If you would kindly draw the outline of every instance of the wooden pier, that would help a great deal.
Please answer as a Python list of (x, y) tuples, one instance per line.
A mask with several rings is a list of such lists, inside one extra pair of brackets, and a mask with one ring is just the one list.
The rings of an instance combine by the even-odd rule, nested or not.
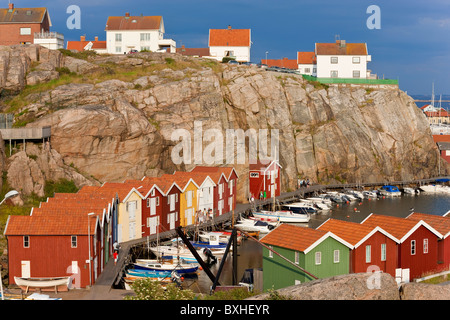
[[(135, 248), (145, 246), (156, 243), (157, 239), (157, 234), (144, 238), (128, 241), (120, 244), (119, 256), (116, 266), (112, 258), (106, 265), (104, 269), (97, 279), (90, 292), (85, 299), (93, 300), (100, 299), (104, 299), (106, 293), (113, 289), (113, 286), (119, 284), (121, 277), (127, 264), (131, 262), (133, 252)], [(294, 191), (283, 193), (275, 199), (278, 205), (280, 204), (293, 201), (326, 191), (350, 189), (375, 188), (385, 185), (408, 186), (418, 186), (435, 182), (440, 179), (450, 179), (448, 176), (406, 181), (399, 181), (371, 183), (356, 183), (329, 185), (313, 185), (306, 187), (302, 187)], [(206, 222), (200, 225), (191, 225), (184, 228), (185, 233), (193, 233), (197, 227), (200, 230), (210, 230), (227, 224), (230, 225), (241, 215), (251, 210), (253, 206), (259, 207), (260, 206), (270, 205), (274, 202), (273, 198), (262, 200), (255, 200), (254, 204), (246, 203), (237, 203), (234, 212), (229, 212)], [(171, 230), (158, 234), (160, 241), (168, 240), (177, 237), (177, 230)]]

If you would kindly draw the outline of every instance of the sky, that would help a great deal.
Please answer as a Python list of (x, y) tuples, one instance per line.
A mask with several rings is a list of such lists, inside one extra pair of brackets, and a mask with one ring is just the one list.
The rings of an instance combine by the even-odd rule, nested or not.
[[(267, 51), (267, 59), (280, 59), (284, 57), (296, 59), (296, 51), (314, 51), (315, 42), (335, 42), (336, 36), (348, 42), (366, 42), (372, 59), (367, 67), (381, 78), (398, 79), (400, 88), (411, 95), (424, 94), (431, 94), (433, 82), (436, 95), (450, 93), (450, 0), (444, 0), (339, 0), (229, 0), (225, 1), (213, 0), (175, 0), (153, 1), (133, 0), (129, 1), (109, 0), (73, 0), (51, 1), (29, 0), (11, 0), (16, 7), (47, 7), (52, 21), (52, 30), (64, 34), (66, 40), (79, 40), (80, 35), (85, 35), (87, 39), (93, 39), (96, 35), (101, 40), (106, 40), (105, 26), (108, 16), (120, 16), (128, 12), (133, 15), (163, 16), (166, 32), (165, 37), (175, 40), (178, 48), (182, 45), (192, 48), (207, 47), (209, 29), (218, 29), (227, 28), (229, 24), (235, 29), (251, 29), (251, 61), (258, 62), (265, 57)], [(67, 21), (73, 12), (67, 13), (67, 8), (72, 5), (80, 7), (81, 17), (80, 29), (68, 29)], [(379, 20), (380, 28), (371, 30), (367, 26), (367, 20), (373, 18), (373, 11), (366, 11), (370, 5), (376, 5), (380, 10)], [(0, 0), (2, 8), (8, 6), (7, 0)]]

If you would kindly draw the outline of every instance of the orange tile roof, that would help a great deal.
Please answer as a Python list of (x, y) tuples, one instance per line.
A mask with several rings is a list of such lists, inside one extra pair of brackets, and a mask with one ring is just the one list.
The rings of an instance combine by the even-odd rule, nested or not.
[(217, 167), (201, 166), (197, 166), (190, 172), (207, 172), (215, 183), (219, 183), (221, 175), (223, 174), (227, 182), (230, 178), (233, 171), (235, 171), (237, 177), (237, 173), (233, 167)]
[(316, 55), (367, 55), (367, 49), (365, 43), (348, 43), (347, 42), (345, 46), (341, 46), (337, 43), (316, 43), (316, 49), (315, 51)]
[(91, 42), (93, 43), (92, 49), (106, 49), (106, 41), (69, 41), (67, 43), (67, 50), (77, 50), (78, 52), (82, 52), (86, 46), (88, 44)]
[(227, 28), (229, 29), (209, 29), (209, 47), (218, 46), (251, 46), (250, 33), (250, 29), (233, 29)]
[(297, 52), (297, 64), (317, 64), (317, 59), (315, 53), (316, 52)]
[(450, 217), (430, 214), (418, 213), (415, 213), (417, 212), (411, 214), (406, 218), (411, 220), (418, 221), (423, 220), (435, 229), (445, 237), (443, 238), (445, 238), (450, 235)]
[[(361, 222), (361, 224), (374, 227), (378, 226), (385, 230), (396, 238), (400, 240), (401, 242), (407, 238), (413, 230), (417, 227), (419, 222), (414, 220), (397, 217), (391, 216), (382, 215), (374, 214), (370, 214), (366, 219)], [(438, 237), (441, 235), (437, 235)]]
[(318, 229), (324, 231), (329, 231), (337, 235), (341, 238), (353, 245), (355, 245), (365, 237), (373, 231), (374, 227), (358, 224), (360, 223), (351, 222), (335, 219), (329, 219), (317, 228)]
[[(73, 215), (41, 215), (39, 216), (10, 216), (8, 219), (7, 225), (5, 229), (5, 236), (20, 235), (88, 235), (88, 228), (87, 224), (88, 218), (87, 216)], [(89, 219), (91, 222), (90, 228), (91, 234), (95, 227), (96, 219)]]
[(450, 142), (450, 135), (433, 135), (433, 138), (434, 142)]
[(112, 30), (157, 30), (160, 28), (162, 21), (162, 17), (160, 16), (110, 16), (107, 21), (105, 31)]
[(260, 241), (266, 244), (270, 245), (286, 248), (293, 250), (304, 252), (306, 250), (317, 241), (327, 234), (327, 231), (318, 230), (306, 227), (298, 226), (287, 224), (282, 224), (273, 230)]

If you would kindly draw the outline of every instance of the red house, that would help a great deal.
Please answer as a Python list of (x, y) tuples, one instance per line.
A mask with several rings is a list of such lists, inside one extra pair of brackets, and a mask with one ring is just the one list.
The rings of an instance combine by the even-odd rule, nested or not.
[(411, 220), (418, 221), (423, 220), (444, 236), (438, 242), (438, 270), (442, 271), (445, 270), (449, 270), (450, 264), (450, 217), (419, 213), (412, 213), (406, 218)]
[(424, 273), (438, 271), (438, 241), (443, 237), (440, 233), (423, 220), (418, 221), (402, 218), (382, 215), (370, 214), (366, 219), (361, 222), (362, 225), (373, 227), (379, 227), (385, 230), (399, 240), (398, 251), (398, 263), (396, 273), (396, 278), (401, 278), (403, 282), (412, 279), (422, 277)]
[(373, 227), (362, 225), (358, 223), (351, 222), (334, 219), (329, 219), (316, 229), (326, 231), (330, 231), (344, 240), (353, 245), (350, 257), (350, 272), (355, 273), (362, 273), (376, 271), (382, 271), (390, 274), (395, 278), (395, 272), (398, 263), (397, 258), (397, 245), (400, 241), (380, 227)]
[[(94, 283), (101, 270), (99, 261), (102, 250), (101, 243), (102, 234), (99, 217), (103, 213), (97, 212), (92, 216), (88, 216), (89, 211), (68, 210), (61, 200), (61, 209), (67, 209), (65, 213), (48, 212), (36, 213), (31, 216), (9, 216), (4, 233), (8, 240), (8, 251), (9, 281), (11, 285), (15, 283), (14, 277), (51, 277), (72, 276), (72, 286), (79, 287), (85, 287)], [(91, 255), (89, 260), (89, 251)]]
[(98, 53), (106, 53), (107, 51), (107, 46), (106, 41), (99, 41), (97, 35), (92, 41), (86, 40), (86, 36), (80, 36), (80, 41), (68, 41), (67, 44), (67, 50), (73, 50), (78, 52), (82, 52), (86, 50), (92, 50), (97, 52)]
[(15, 8), (13, 3), (10, 3), (8, 9), (0, 9), (0, 45), (34, 44), (34, 34), (41, 32), (49, 32), (51, 25), (49, 14), (46, 8)]
[[(266, 194), (266, 198), (276, 197), (281, 194), (281, 166), (278, 161), (274, 160), (269, 163), (265, 164), (258, 161), (256, 164), (249, 164), (249, 190), (250, 196), (252, 196), (256, 199), (260, 199), (264, 198), (264, 191)], [(261, 191), (263, 195), (261, 198)]]
[(181, 190), (174, 181), (167, 178), (150, 178), (146, 177), (142, 181), (146, 186), (142, 189), (144, 197), (142, 205), (142, 220), (143, 224), (142, 233), (143, 237), (150, 235), (167, 231), (177, 228), (181, 224), (178, 218), (180, 210), (180, 201), (168, 201), (168, 198), (172, 198), (179, 199), (181, 194)]

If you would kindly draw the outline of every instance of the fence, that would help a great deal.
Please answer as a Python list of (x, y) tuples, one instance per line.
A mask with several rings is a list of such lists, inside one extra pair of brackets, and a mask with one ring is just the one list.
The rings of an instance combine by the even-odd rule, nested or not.
[(319, 78), (312, 76), (306, 75), (302, 75), (302, 76), (305, 80), (312, 81), (317, 81), (321, 83), (328, 84), (359, 84), (382, 85), (397, 85), (398, 87), (398, 80), (390, 79), (371, 79), (349, 78)]

